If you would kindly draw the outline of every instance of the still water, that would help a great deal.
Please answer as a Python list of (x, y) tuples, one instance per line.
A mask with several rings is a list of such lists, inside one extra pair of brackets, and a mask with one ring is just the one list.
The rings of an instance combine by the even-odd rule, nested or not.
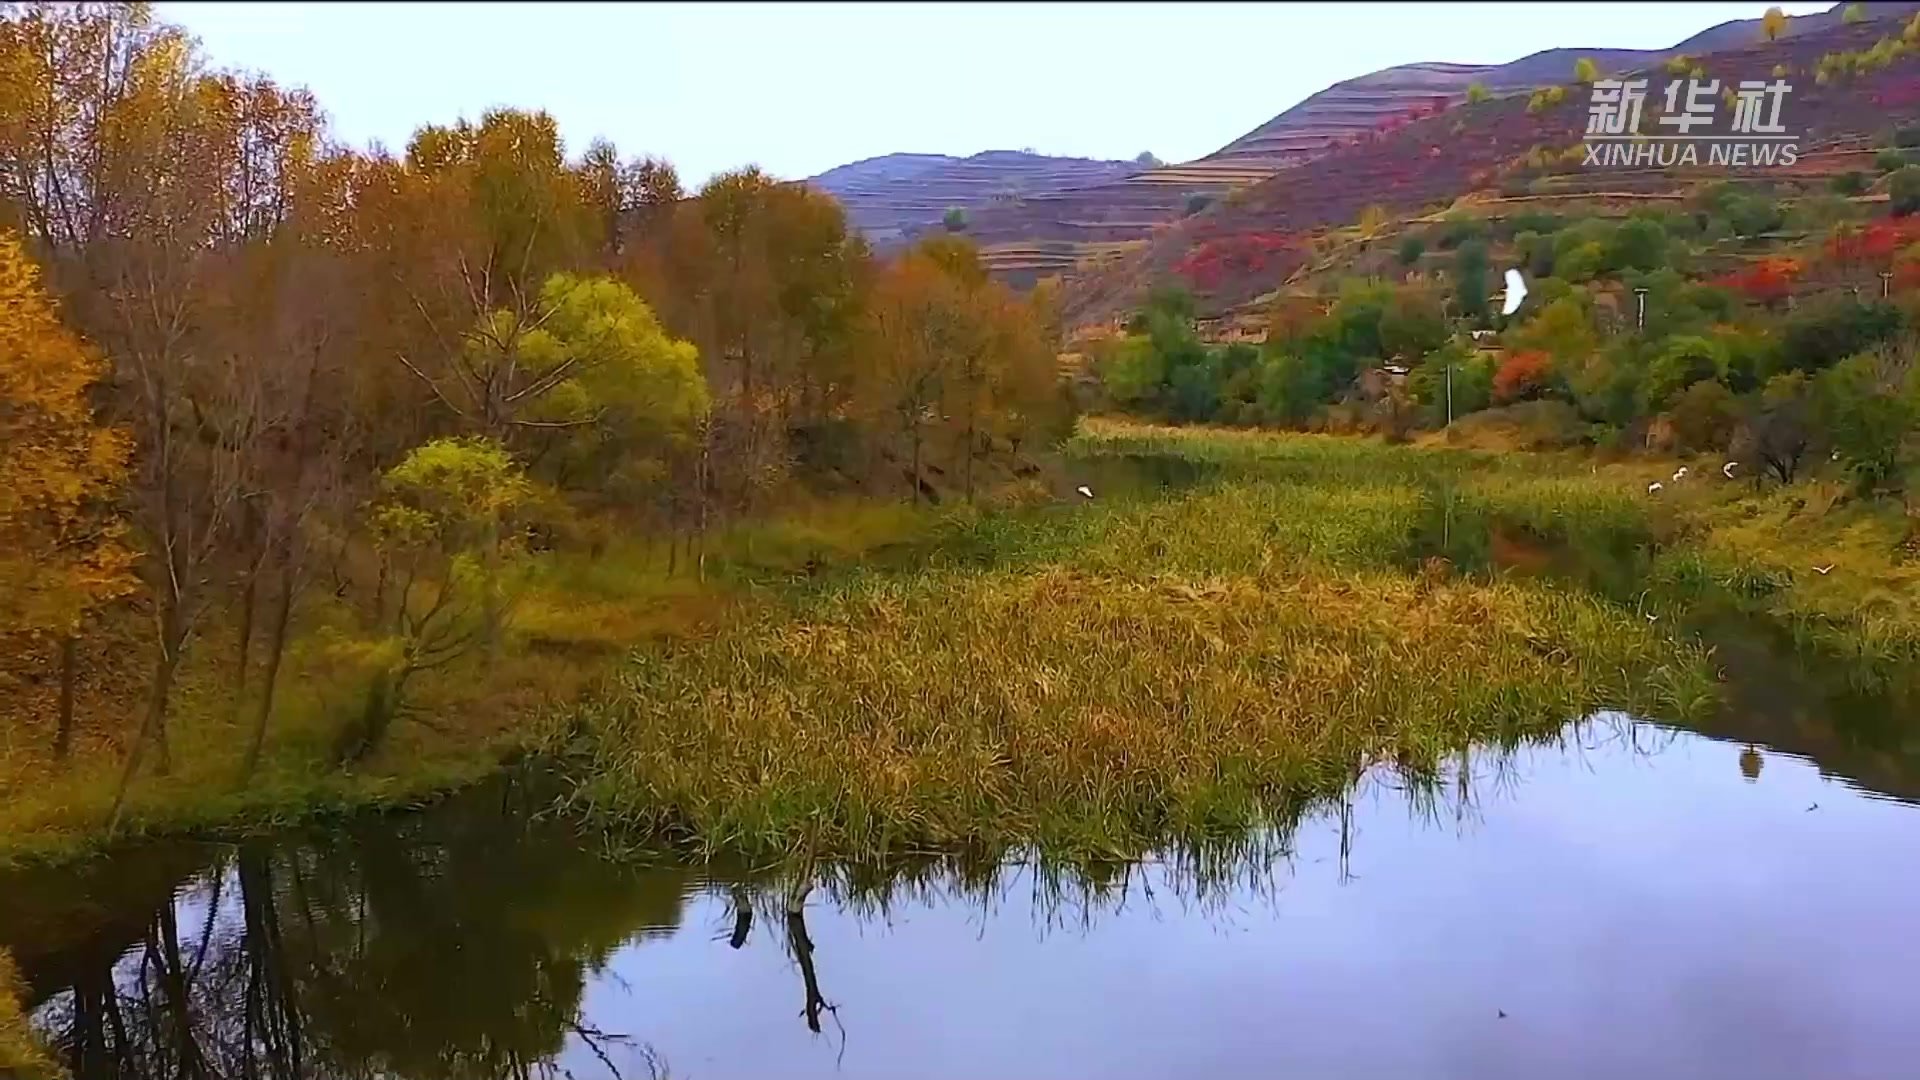
[(1849, 731), (1770, 697), (1779, 749), (1605, 717), (1569, 727), (1557, 744), (1473, 757), (1435, 793), (1415, 794), (1376, 774), (1292, 837), (1291, 857), (1202, 876), (1172, 862), (1119, 869), (1099, 883), (1054, 879), (1019, 865), (971, 875), (935, 870), (904, 880), (828, 881), (798, 896), (739, 868), (695, 868), (661, 860), (608, 860), (564, 824), (533, 813), (545, 798), (511, 779), (419, 814), (382, 817), (245, 844), (155, 846), (75, 870), (0, 879), (0, 939), (21, 961), (39, 1026), (81, 1075), (474, 1077), (516, 1075), (735, 1077), (1874, 1077), (1910, 1076), (1920, 1058), (1920, 809), (1902, 797), (1920, 789), (1920, 756), (1912, 745), (1863, 744)]
[[(1863, 1080), (1920, 1075), (1920, 734), (1911, 692), (1861, 694), (1841, 669), (1803, 658), (1751, 625), (1699, 622), (1727, 679), (1726, 709), (1691, 732), (1617, 716), (1587, 718), (1538, 745), (1468, 752), (1437, 782), (1410, 789), (1389, 772), (1366, 773), (1341, 802), (1225, 864), (1178, 856), (1074, 877), (1023, 866), (926, 866), (887, 874), (833, 868), (801, 883), (743, 866), (691, 866), (665, 856), (616, 858), (544, 810), (553, 802), (536, 777), (510, 776), (418, 814), (376, 816), (237, 844), (157, 843), (74, 868), (0, 875), (0, 942), (20, 962), (36, 1024), (78, 1077), (387, 1077), (428, 1080), (506, 1077), (883, 1078), (1435, 1077), (1474, 1080), (1605, 1077)], [(1566, 558), (1517, 532), (1467, 530), (1445, 516), (1409, 541), (1410, 558), (1444, 557), (1468, 572), (1547, 573), (1608, 594), (1632, 587), (1639, 555), (1583, 549)], [(1123, 464), (1075, 480), (1110, 497), (1203, 481)]]

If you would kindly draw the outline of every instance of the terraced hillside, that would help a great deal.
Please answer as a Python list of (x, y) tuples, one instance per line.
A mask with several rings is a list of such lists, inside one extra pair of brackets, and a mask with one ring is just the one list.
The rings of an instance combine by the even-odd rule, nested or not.
[[(1180, 280), (1194, 290), (1203, 312), (1217, 317), (1276, 288), (1311, 259), (1314, 234), (1353, 223), (1372, 204), (1399, 216), (1443, 207), (1471, 191), (1489, 191), (1516, 162), (1538, 146), (1561, 151), (1578, 143), (1585, 132), (1585, 98), (1570, 93), (1559, 105), (1531, 112), (1526, 97), (1512, 96), (1456, 107), (1294, 166), (1195, 216), (1164, 229), (1128, 256), (1076, 276), (1064, 297), (1064, 314), (1076, 325), (1105, 322), (1133, 308), (1154, 282)], [(1769, 78), (1780, 67), (1796, 77), (1786, 118), (1808, 149), (1840, 144), (1920, 117), (1920, 59), (1908, 54), (1884, 70), (1817, 86), (1811, 73), (1823, 53), (1863, 50), (1900, 24), (1887, 18), (1699, 56), (1708, 76), (1728, 81)], [(1645, 194), (1688, 182), (1671, 170), (1603, 171), (1559, 180), (1562, 190), (1606, 188)]]
[(877, 246), (886, 246), (916, 229), (939, 225), (948, 209), (957, 207), (972, 213), (997, 202), (1099, 184), (1141, 171), (1134, 162), (1048, 156), (1019, 151), (988, 151), (964, 158), (933, 154), (893, 154), (844, 165), (808, 179), (806, 183), (835, 196), (846, 208), (850, 221)]
[[(946, 205), (969, 205), (969, 232), (981, 246), (988, 268), (1004, 280), (1021, 288), (1048, 274), (1088, 274), (1112, 263), (1117, 255), (1143, 246), (1159, 230), (1234, 190), (1251, 186), (1357, 140), (1386, 133), (1463, 102), (1470, 84), (1481, 83), (1494, 95), (1521, 94), (1566, 81), (1579, 57), (1590, 57), (1602, 71), (1619, 72), (1657, 65), (1677, 53), (1689, 56), (1761, 43), (1765, 40), (1759, 19), (1728, 21), (1703, 31), (1665, 50), (1560, 48), (1545, 50), (1503, 65), (1418, 63), (1380, 70), (1325, 88), (1205, 158), (1105, 179), (1101, 183), (1036, 187), (1015, 197), (990, 200), (983, 209), (971, 210), (973, 203), (943, 203), (912, 191), (923, 183), (913, 174), (861, 185), (863, 204), (847, 203), (858, 224), (867, 206), (890, 206), (884, 235), (868, 231), (881, 246), (937, 226)], [(1841, 26), (1841, 9), (1790, 19), (1785, 31), (1787, 38), (1829, 32)], [(1861, 5), (1873, 20), (1909, 15), (1920, 3), (1871, 3)]]
[[(1229, 165), (1283, 167), (1301, 162), (1434, 105), (1444, 108), (1464, 101), (1469, 86), (1477, 81), (1495, 94), (1525, 92), (1568, 80), (1578, 58), (1591, 58), (1603, 73), (1649, 68), (1677, 54), (1696, 55), (1764, 43), (1760, 19), (1729, 21), (1703, 31), (1665, 50), (1556, 48), (1500, 65), (1421, 63), (1385, 69), (1337, 84), (1307, 99), (1207, 157), (1181, 168), (1196, 170)], [(1788, 20), (1783, 37), (1825, 32), (1842, 25), (1840, 4), (1827, 11)], [(1871, 19), (1896, 17), (1920, 8), (1916, 3), (1862, 4)]]

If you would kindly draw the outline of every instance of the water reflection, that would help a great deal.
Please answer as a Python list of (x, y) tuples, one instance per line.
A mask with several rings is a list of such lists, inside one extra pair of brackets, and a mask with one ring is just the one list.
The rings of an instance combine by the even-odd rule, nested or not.
[[(12, 940), (46, 1029), (75, 1076), (278, 1077), (392, 1075), (411, 1077), (521, 1076), (539, 1072), (572, 1042), (596, 1048), (617, 1040), (580, 1022), (581, 991), (613, 950), (641, 934), (670, 931), (681, 920), (682, 875), (629, 868), (590, 856), (567, 828), (534, 815), (527, 784), (504, 784), (420, 815), (364, 820), (339, 833), (317, 832), (225, 849), (202, 848), (198, 867), (172, 859), (175, 901), (146, 905), (144, 920), (128, 919), (139, 899), (91, 919), (84, 908), (69, 906), (71, 947), (50, 949)], [(120, 896), (119, 879), (166, 872), (136, 855), (97, 865), (86, 889), (102, 900)], [(5, 887), (0, 922), (14, 938), (14, 907), (36, 908), (48, 895)]]
[[(1154, 1022), (1134, 1005), (1173, 1010), (1156, 1022), (1211, 1037), (1215, 1074), (1264, 1074), (1275, 1048), (1263, 1024), (1285, 1026), (1324, 1075), (1384, 1075), (1422, 1065), (1375, 1047), (1365, 1068), (1342, 1068), (1328, 1041), (1345, 1024), (1387, 1040), (1441, 1040), (1435, 1018), (1459, 1012), (1446, 987), (1507, 1014), (1526, 1054), (1485, 1059), (1480, 1075), (1527, 1075), (1555, 1039), (1592, 1043), (1597, 1033), (1526, 1026), (1595, 994), (1621, 994), (1630, 1012), (1723, 964), (1726, 977), (1759, 959), (1721, 953), (1724, 941), (1763, 933), (1804, 940), (1760, 964), (1780, 977), (1756, 986), (1709, 979), (1726, 1017), (1766, 1008), (1865, 1009), (1850, 1022), (1878, 1038), (1905, 1028), (1899, 992), (1875, 1001), (1860, 988), (1920, 954), (1889, 938), (1917, 897), (1889, 852), (1920, 838), (1920, 813), (1839, 790), (1791, 754), (1774, 754), (1757, 789), (1759, 752), (1609, 715), (1568, 729), (1557, 744), (1508, 752), (1464, 751), (1430, 781), (1374, 769), (1285, 841), (1058, 873), (1029, 865), (936, 860), (889, 868), (827, 867), (799, 878), (748, 868), (617, 858), (539, 810), (551, 801), (535, 778), (511, 778), (430, 811), (233, 846), (167, 846), (92, 865), (85, 873), (0, 880), (0, 940), (20, 958), (39, 1024), (77, 1077), (404, 1077), (412, 1080), (541, 1075), (955, 1075), (1037, 1068), (1037, 1074), (1162, 1075), (1176, 1063), (1134, 1067), (1114, 1051)], [(1246, 996), (1290, 1003), (1290, 1020), (1245, 1017)], [(1637, 941), (1622, 917), (1672, 924)], [(962, 1027), (984, 1040), (980, 1056), (947, 1041)], [(967, 1017), (995, 1017), (1008, 1031), (982, 1035)], [(1397, 1028), (1365, 995), (1405, 1008)], [(1663, 1040), (1713, 1036), (1675, 1024)], [(1613, 986), (1643, 964), (1646, 983)], [(1682, 947), (1674, 926), (1700, 936)], [(1758, 1047), (1781, 1033), (1748, 1033)]]

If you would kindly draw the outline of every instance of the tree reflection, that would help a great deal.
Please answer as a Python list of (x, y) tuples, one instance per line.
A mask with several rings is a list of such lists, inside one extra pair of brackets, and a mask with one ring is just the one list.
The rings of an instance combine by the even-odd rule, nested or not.
[[(617, 1059), (652, 1061), (619, 1035), (598, 1031), (580, 1021), (584, 986), (637, 930), (670, 929), (679, 923), (686, 875), (657, 869), (642, 873), (599, 858), (564, 827), (490, 798), (468, 798), (428, 815), (371, 821), (338, 836), (315, 836), (298, 845), (241, 845), (178, 904), (160, 903), (131, 955), (99, 954), (74, 969), (39, 1017), (75, 1077), (402, 1077), (440, 1080), (531, 1076), (547, 1071), (571, 1041), (619, 1073)], [(207, 930), (196, 940), (182, 935), (181, 921), (198, 914)]]
[[(611, 859), (547, 812), (552, 798), (522, 782), (504, 782), (420, 814), (365, 818), (347, 827), (228, 847), (155, 848), (79, 871), (0, 878), (0, 941), (19, 957), (40, 1025), (76, 1077), (458, 1080), (555, 1074), (566, 1060), (644, 1076), (661, 1065), (630, 1033), (600, 1031), (583, 1018), (583, 998), (622, 945), (679, 929), (689, 894), (711, 900), (715, 960), (752, 945), (786, 953), (807, 1030), (822, 1035), (830, 1017), (845, 1051), (842, 1003), (828, 999), (808, 909), (851, 920), (887, 919), (896, 905), (978, 908), (982, 921), (1011, 901), (1050, 930), (1142, 904), (1176, 903), (1189, 912), (1242, 911), (1252, 899), (1278, 904), (1279, 878), (1294, 869), (1296, 839), (1308, 835), (1343, 881), (1364, 835), (1355, 825), (1377, 787), (1434, 827), (1460, 828), (1479, 818), (1484, 800), (1518, 785), (1517, 759), (1543, 743), (1564, 754), (1656, 754), (1674, 733), (1618, 714), (1601, 714), (1551, 735), (1511, 735), (1505, 742), (1399, 761), (1352, 760), (1336, 785), (1278, 799), (1266, 829), (1205, 835), (1160, 851), (1116, 851), (1096, 861), (1061, 865), (1031, 851), (983, 850), (848, 864), (795, 864), (773, 869)], [(1761, 743), (1741, 752), (1742, 775), (1758, 776)], [(791, 1023), (784, 1008), (767, 1022)]]

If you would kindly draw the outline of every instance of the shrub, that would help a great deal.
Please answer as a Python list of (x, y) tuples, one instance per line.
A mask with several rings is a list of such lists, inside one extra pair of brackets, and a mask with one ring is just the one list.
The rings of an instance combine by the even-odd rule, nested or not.
[(1910, 458), (1906, 442), (1916, 423), (1916, 409), (1912, 394), (1905, 385), (1905, 363), (1888, 351), (1857, 354), (1842, 361), (1818, 377), (1815, 392), (1817, 415), (1860, 492), (1867, 493), (1898, 482)]
[(1890, 182), (1890, 203), (1892, 211), (1896, 216), (1906, 216), (1920, 209), (1920, 167), (1906, 166), (1893, 173)]
[(1199, 192), (1189, 193), (1186, 198), (1184, 211), (1186, 216), (1191, 216), (1199, 213), (1206, 209), (1213, 202), (1213, 197), (1207, 193)]
[(1419, 260), (1425, 249), (1425, 241), (1420, 235), (1408, 234), (1401, 239), (1397, 252), (1398, 261), (1403, 265), (1410, 266)]
[(1476, 104), (1488, 100), (1491, 96), (1485, 85), (1477, 81), (1469, 84), (1466, 93), (1466, 101), (1470, 104)]
[(1856, 170), (1837, 175), (1830, 180), (1830, 187), (1838, 194), (1849, 196), (1857, 196), (1862, 194), (1867, 190), (1868, 182), (1866, 175)]
[(966, 229), (968, 222), (967, 212), (961, 207), (950, 207), (943, 216), (943, 225), (950, 232), (960, 232)]
[(1734, 435), (1739, 419), (1735, 395), (1719, 381), (1707, 380), (1694, 383), (1677, 397), (1669, 416), (1680, 450), (1695, 453), (1725, 449)]
[(1649, 412), (1659, 411), (1683, 391), (1700, 382), (1717, 379), (1725, 367), (1725, 354), (1717, 342), (1697, 336), (1685, 335), (1672, 338), (1649, 366), (1646, 378), (1641, 387), (1644, 409)]
[(1866, 302), (1843, 294), (1826, 297), (1819, 302), (1806, 305), (1789, 317), (1779, 331), (1781, 365), (1785, 370), (1819, 371), (1846, 357), (1869, 349), (1899, 333), (1903, 322), (1899, 309), (1879, 301)]
[(1539, 396), (1550, 386), (1553, 371), (1552, 358), (1545, 352), (1534, 350), (1512, 352), (1502, 361), (1493, 378), (1492, 395), (1495, 403), (1506, 404)]
[(1902, 150), (1894, 148), (1884, 148), (1876, 153), (1874, 160), (1875, 167), (1882, 173), (1889, 173), (1908, 165), (1908, 157)]

